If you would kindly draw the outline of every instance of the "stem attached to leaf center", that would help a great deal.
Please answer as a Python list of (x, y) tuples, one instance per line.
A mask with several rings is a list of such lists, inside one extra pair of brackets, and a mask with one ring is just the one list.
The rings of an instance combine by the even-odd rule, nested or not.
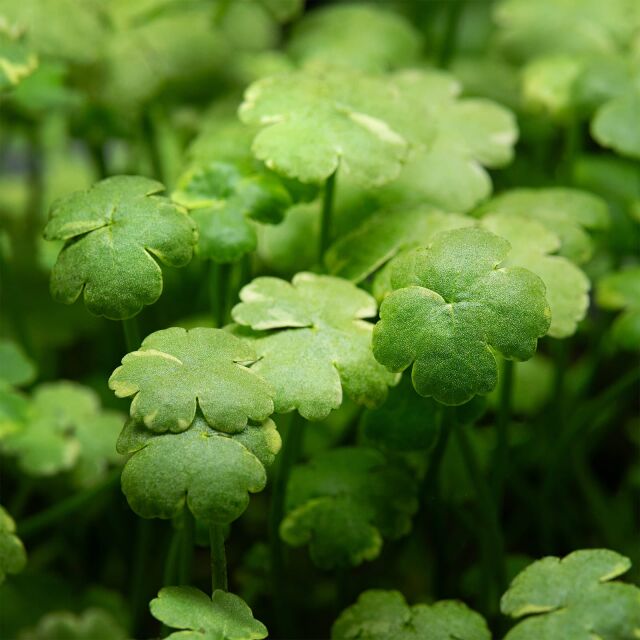
[(495, 503), (498, 515), (500, 513), (503, 497), (505, 479), (507, 474), (509, 443), (509, 426), (511, 419), (511, 406), (513, 390), (514, 370), (514, 362), (510, 360), (504, 360), (502, 370), (499, 406), (496, 421), (496, 432), (497, 440), (494, 455), (494, 478), (493, 486)]
[(181, 555), (178, 579), (180, 585), (188, 585), (191, 580), (192, 569), (195, 528), (195, 521), (189, 509), (185, 507), (183, 514), (183, 526), (181, 534)]
[(141, 346), (141, 341), (139, 327), (136, 316), (122, 320), (126, 346), (128, 352), (136, 351)]
[(322, 212), (319, 249), (319, 264), (322, 265), (324, 254), (329, 245), (331, 236), (331, 229), (336, 178), (337, 170), (326, 179), (322, 204)]
[(211, 571), (212, 591), (212, 595), (217, 590), (228, 591), (227, 565), (226, 560), (224, 528), (220, 525), (211, 525), (209, 530), (210, 544)]

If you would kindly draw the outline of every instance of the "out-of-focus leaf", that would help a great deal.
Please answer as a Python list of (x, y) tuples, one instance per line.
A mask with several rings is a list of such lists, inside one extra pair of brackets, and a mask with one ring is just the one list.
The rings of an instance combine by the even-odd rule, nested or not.
[(16, 529), (14, 521), (4, 508), (0, 505), (0, 585), (5, 579), (8, 574), (14, 574), (20, 572), (24, 568), (27, 559), (25, 550), (21, 541), (15, 534)]

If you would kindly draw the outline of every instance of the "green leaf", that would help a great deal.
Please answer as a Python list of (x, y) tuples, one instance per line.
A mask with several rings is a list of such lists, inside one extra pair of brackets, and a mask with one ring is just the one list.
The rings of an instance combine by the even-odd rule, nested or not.
[(409, 606), (399, 591), (368, 590), (361, 594), (356, 603), (345, 610), (333, 625), (331, 636), (332, 640), (349, 640), (357, 638), (361, 640), (491, 640), (491, 634), (483, 617), (461, 602), (449, 600), (440, 601), (431, 605), (421, 604)]
[(241, 598), (233, 594), (219, 590), (214, 591), (212, 598), (194, 587), (183, 586), (179, 587), (166, 587), (160, 590), (158, 597), (151, 601), (150, 608), (152, 615), (166, 626), (186, 630), (170, 634), (167, 638), (175, 640), (259, 640), (267, 637), (268, 632), (265, 626), (254, 618), (251, 609)]
[(27, 421), (29, 406), (29, 400), (21, 393), (15, 390), (5, 382), (0, 381), (0, 443), (8, 435), (14, 433), (23, 429)]
[(640, 109), (640, 89), (616, 98), (608, 102), (598, 109), (591, 124), (591, 134), (604, 147), (611, 148), (620, 154), (631, 158), (640, 159), (640, 120), (638, 116)]
[(435, 401), (419, 396), (415, 391), (408, 376), (403, 376), (399, 384), (391, 389), (387, 399), (380, 407), (364, 411), (361, 422), (362, 430), (366, 440), (377, 446), (403, 452), (422, 451), (430, 449), (435, 442), (439, 432), (438, 414), (440, 407)]
[(393, 371), (402, 371), (413, 363), (412, 381), (418, 393), (451, 405), (463, 404), (475, 395), (489, 393), (497, 383), (497, 367), (492, 348), (511, 359), (526, 360), (535, 353), (538, 338), (546, 334), (550, 323), (550, 312), (545, 297), (545, 286), (538, 277), (526, 269), (501, 266), (511, 248), (507, 241), (481, 229), (468, 228), (444, 232), (436, 236), (430, 248), (413, 250), (395, 258), (390, 282), (395, 290), (382, 303), (379, 320), (373, 334), (373, 351), (376, 359)]
[(408, 533), (411, 527), (411, 517), (418, 509), (417, 489), (414, 479), (396, 463), (387, 460), (381, 452), (363, 447), (344, 447), (320, 453), (307, 464), (294, 467), (287, 491), (287, 513), (280, 526), (280, 535), (287, 544), (294, 546), (308, 545), (312, 560), (318, 566), (325, 569), (358, 565), (367, 560), (372, 560), (380, 555), (384, 538), (396, 539)]
[(104, 476), (110, 465), (120, 460), (114, 448), (124, 417), (117, 412), (101, 410), (98, 396), (90, 389), (71, 382), (61, 381), (39, 385), (33, 393), (31, 405), (23, 428), (7, 435), (2, 442), (3, 453), (17, 456), (19, 465), (26, 474), (37, 476), (49, 476), (65, 471), (71, 471), (74, 482), (81, 486), (92, 486)]
[(19, 636), (19, 640), (127, 640), (128, 635), (115, 618), (108, 611), (96, 608), (89, 608), (80, 614), (64, 611), (50, 613), (41, 619), (35, 628), (25, 631)]
[(0, 585), (6, 578), (7, 574), (14, 574), (23, 570), (27, 560), (26, 553), (23, 544), (15, 534), (16, 529), (14, 521), (4, 508), (0, 505)]
[(292, 204), (292, 199), (281, 179), (272, 172), (258, 171), (250, 164), (219, 162), (215, 161), (203, 166), (199, 165), (187, 171), (178, 182), (177, 190), (172, 195), (174, 200), (192, 210), (191, 215), (198, 227), (198, 251), (201, 257), (220, 262), (235, 262), (246, 253), (254, 251), (257, 243), (256, 227), (253, 221), (274, 224), (281, 222), (285, 212)]
[(629, 570), (631, 564), (628, 559), (612, 551), (601, 549), (576, 551), (563, 558), (547, 557), (533, 563), (515, 578), (501, 600), (501, 609), (503, 613), (515, 618), (524, 618), (506, 635), (505, 640), (568, 640), (591, 640), (595, 637), (605, 640), (631, 639), (640, 636), (640, 588), (612, 580)]
[(558, 236), (534, 220), (522, 219), (503, 213), (486, 216), (482, 220), (482, 227), (508, 240), (511, 245), (511, 253), (503, 264), (507, 266), (514, 266), (526, 268), (540, 277), (546, 286), (546, 295), (551, 312), (551, 324), (547, 333), (554, 338), (565, 338), (575, 333), (578, 323), (585, 317), (589, 302), (590, 282), (586, 275), (566, 257), (554, 255), (559, 249), (561, 244)]
[(419, 33), (401, 16), (382, 7), (362, 4), (348, 4), (325, 7), (307, 14), (296, 25), (288, 46), (288, 53), (300, 64), (325, 64), (336, 65), (374, 73), (411, 65), (417, 58), (421, 44)]
[(297, 410), (308, 420), (320, 420), (342, 404), (343, 391), (360, 405), (373, 406), (385, 400), (388, 386), (394, 384), (398, 378), (376, 362), (371, 351), (372, 324), (363, 319), (377, 315), (376, 301), (367, 293), (342, 279), (303, 272), (296, 275), (291, 283), (272, 277), (259, 277), (240, 291), (241, 302), (232, 309), (232, 316), (236, 323), (252, 328), (254, 332), (237, 330), (255, 349), (260, 358), (251, 369), (263, 377), (275, 390), (275, 410), (279, 412)]
[(612, 327), (612, 335), (615, 342), (624, 349), (635, 350), (640, 349), (640, 267), (631, 267), (602, 277), (597, 283), (596, 300), (599, 306), (605, 309), (622, 311), (615, 320)]
[(561, 242), (560, 254), (579, 264), (586, 262), (592, 256), (592, 241), (587, 232), (605, 229), (609, 223), (609, 215), (606, 201), (586, 191), (561, 187), (540, 189), (531, 189), (525, 188), (509, 190), (492, 199), (478, 210), (479, 215), (490, 213), (502, 213), (537, 220), (558, 236)]
[(36, 376), (36, 369), (34, 363), (26, 355), (20, 345), (10, 340), (0, 339), (0, 380), (15, 386), (20, 386), (28, 384), (33, 381)]
[(19, 30), (13, 29), (0, 18), (0, 93), (19, 85), (23, 78), (30, 76), (38, 66), (38, 57), (24, 40)]
[(240, 516), (248, 506), (250, 493), (260, 492), (265, 486), (267, 477), (265, 467), (271, 464), (280, 447), (280, 438), (273, 422), (269, 419), (260, 426), (247, 426), (242, 431), (231, 436), (212, 429), (202, 417), (197, 416), (190, 428), (182, 433), (155, 434), (133, 420), (127, 422), (118, 442), (118, 452), (132, 455), (125, 466), (122, 476), (122, 488), (132, 510), (142, 517), (168, 519), (179, 515), (186, 505), (196, 518), (208, 524), (228, 524)]
[(321, 183), (339, 169), (357, 183), (367, 187), (380, 185), (397, 177), (407, 152), (407, 143), (379, 113), (390, 112), (390, 105), (399, 98), (384, 80), (365, 76), (344, 70), (314, 68), (264, 78), (252, 84), (247, 90), (238, 114), (244, 123), (263, 127), (253, 141), (253, 153), (271, 169), (304, 182)]
[(242, 431), (249, 420), (263, 421), (274, 412), (271, 387), (256, 373), (256, 368), (247, 367), (260, 358), (252, 346), (223, 330), (211, 328), (195, 328), (190, 330), (174, 327), (153, 333), (145, 338), (140, 349), (125, 356), (120, 367), (115, 370), (109, 380), (109, 386), (118, 397), (133, 397), (130, 410), (131, 416), (155, 432), (180, 432), (190, 428), (199, 407), (210, 427), (229, 433)]
[(298, 17), (302, 12), (304, 8), (304, 4), (305, 0), (258, 0), (278, 22), (288, 22)]
[(45, 239), (66, 241), (51, 274), (51, 293), (56, 300), (68, 304), (75, 302), (83, 291), (86, 305), (90, 312), (112, 319), (123, 319), (137, 315), (144, 305), (153, 304), (162, 292), (162, 272), (158, 262), (174, 267), (184, 266), (190, 261), (197, 236), (194, 224), (187, 214), (166, 198), (155, 195), (164, 189), (160, 183), (146, 178), (131, 176), (117, 176), (97, 182), (90, 190), (76, 192), (54, 203), (45, 232)]

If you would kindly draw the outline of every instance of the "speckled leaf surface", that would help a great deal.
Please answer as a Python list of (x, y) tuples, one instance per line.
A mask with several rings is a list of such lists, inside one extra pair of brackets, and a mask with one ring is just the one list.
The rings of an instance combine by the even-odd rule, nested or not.
[(361, 594), (356, 603), (345, 610), (334, 623), (331, 636), (332, 640), (409, 640), (491, 640), (491, 634), (483, 617), (469, 608), (462, 602), (450, 600), (438, 601), (431, 605), (421, 604), (409, 606), (399, 591), (368, 590)]
[(413, 364), (412, 379), (417, 392), (449, 405), (463, 404), (475, 395), (489, 393), (497, 384), (497, 367), (492, 348), (511, 359), (526, 360), (535, 353), (538, 338), (546, 334), (550, 323), (550, 312), (545, 296), (545, 287), (539, 277), (526, 269), (501, 266), (511, 250), (508, 242), (483, 229), (469, 228), (444, 232), (436, 236), (430, 248), (412, 250), (397, 257), (392, 267), (391, 284), (394, 290), (382, 303), (379, 321), (374, 331), (373, 348), (375, 357), (392, 371), (401, 371)]
[(605, 548), (576, 551), (563, 558), (547, 557), (533, 563), (515, 578), (501, 600), (501, 610), (505, 614), (522, 620), (506, 634), (505, 640), (568, 640), (591, 640), (595, 637), (605, 640), (630, 640), (640, 636), (640, 591), (639, 587), (612, 580), (628, 571), (631, 565), (629, 559)]
[(253, 153), (270, 168), (302, 182), (323, 182), (340, 167), (340, 173), (348, 174), (354, 182), (369, 187), (380, 185), (397, 177), (407, 152), (407, 142), (380, 114), (391, 110), (390, 105), (399, 98), (384, 80), (341, 70), (314, 68), (282, 74), (258, 80), (247, 89), (239, 113), (241, 120), (248, 124), (262, 126), (253, 143)]
[(620, 346), (626, 349), (633, 350), (640, 350), (640, 267), (631, 267), (604, 276), (597, 282), (596, 297), (597, 304), (604, 309), (615, 310), (621, 310), (611, 329), (613, 339)]
[(267, 628), (254, 618), (251, 609), (239, 596), (217, 589), (211, 598), (200, 590), (190, 586), (164, 587), (155, 599), (151, 601), (150, 608), (152, 615), (166, 626), (183, 630), (169, 635), (168, 639), (179, 640), (260, 640), (267, 637)]
[(44, 234), (46, 239), (66, 241), (51, 274), (51, 292), (55, 300), (68, 304), (74, 303), (83, 292), (85, 304), (91, 312), (112, 319), (122, 319), (134, 316), (146, 305), (154, 303), (161, 295), (163, 283), (162, 272), (158, 262), (174, 267), (184, 266), (190, 261), (197, 235), (194, 223), (183, 210), (164, 197), (157, 195), (164, 187), (156, 181), (134, 176), (116, 176), (97, 183), (89, 190), (76, 192), (57, 201), (53, 204)]
[(280, 534), (284, 541), (293, 546), (309, 545), (310, 555), (315, 564), (322, 568), (354, 566), (375, 558), (380, 554), (384, 538), (396, 539), (409, 532), (411, 525), (411, 517), (418, 508), (416, 483), (410, 474), (397, 464), (387, 461), (382, 453), (370, 448), (345, 447), (321, 453), (306, 464), (294, 468), (287, 492), (287, 513), (281, 525)]
[(396, 383), (397, 377), (391, 374), (374, 359), (371, 349), (372, 324), (364, 319), (377, 315), (376, 301), (367, 293), (346, 280), (303, 272), (296, 275), (291, 283), (272, 277), (259, 277), (240, 291), (241, 303), (233, 308), (232, 317), (239, 324), (254, 331), (235, 330), (238, 335), (243, 335), (261, 357), (252, 368), (274, 388), (275, 409), (279, 412), (298, 410), (303, 417), (312, 420), (321, 420), (342, 403), (343, 392), (360, 404), (375, 405), (385, 398), (388, 386)]
[(268, 420), (260, 426), (248, 426), (232, 436), (212, 429), (202, 417), (197, 416), (190, 428), (182, 433), (155, 434), (132, 419), (127, 422), (118, 442), (118, 452), (125, 454), (132, 454), (125, 467), (122, 476), (122, 488), (131, 508), (141, 517), (169, 519), (179, 515), (186, 505), (197, 519), (209, 524), (228, 524), (240, 516), (248, 506), (249, 494), (261, 491), (266, 483), (266, 467), (271, 464), (280, 447), (280, 438), (273, 422)]
[(189, 428), (193, 421), (198, 407), (211, 427), (229, 433), (241, 431), (249, 420), (262, 421), (273, 413), (272, 391), (268, 383), (247, 366), (259, 358), (253, 346), (222, 330), (211, 328), (195, 328), (190, 330), (174, 327), (156, 332), (146, 337), (139, 350), (126, 355), (109, 380), (109, 386), (118, 397), (133, 397), (130, 410), (131, 416), (154, 432), (180, 432)]
[(5, 580), (8, 574), (14, 574), (20, 572), (24, 568), (27, 559), (25, 550), (21, 541), (15, 534), (16, 528), (15, 523), (11, 517), (4, 508), (0, 505), (0, 584)]

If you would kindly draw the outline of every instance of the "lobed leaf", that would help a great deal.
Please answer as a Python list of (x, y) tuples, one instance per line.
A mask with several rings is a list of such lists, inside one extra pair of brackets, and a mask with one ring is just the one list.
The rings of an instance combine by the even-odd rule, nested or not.
[(66, 240), (51, 274), (51, 292), (55, 300), (68, 304), (75, 302), (84, 290), (84, 300), (90, 312), (112, 319), (124, 319), (137, 315), (144, 305), (153, 304), (162, 292), (162, 273), (158, 261), (169, 266), (179, 267), (189, 263), (197, 236), (194, 224), (186, 213), (166, 198), (157, 195), (163, 188), (162, 184), (146, 178), (131, 176), (115, 176), (101, 181), (87, 191), (76, 192), (55, 202), (52, 207), (49, 220), (44, 233), (46, 240)]
[(491, 640), (491, 634), (483, 617), (469, 608), (461, 602), (450, 600), (438, 601), (431, 605), (421, 604), (409, 606), (399, 591), (368, 590), (360, 595), (357, 602), (343, 611), (332, 627), (331, 640), (422, 640)]
[(612, 335), (615, 342), (624, 349), (635, 350), (640, 349), (640, 267), (629, 267), (629, 268), (604, 276), (597, 282), (596, 299), (599, 306), (605, 309), (622, 311), (615, 320), (612, 327)]
[(126, 355), (109, 380), (109, 386), (118, 397), (133, 397), (130, 412), (133, 419), (155, 432), (179, 432), (187, 430), (195, 419), (197, 407), (211, 427), (229, 433), (242, 431), (249, 420), (263, 421), (274, 412), (273, 393), (268, 383), (259, 376), (255, 367), (251, 369), (247, 366), (254, 363), (260, 357), (251, 345), (223, 330), (211, 328), (195, 328), (190, 330), (174, 327), (153, 333), (145, 338), (140, 349)]
[(296, 275), (291, 283), (272, 277), (259, 277), (240, 291), (241, 302), (232, 309), (232, 317), (238, 324), (253, 330), (235, 329), (236, 334), (243, 336), (256, 351), (260, 358), (251, 369), (264, 378), (274, 389), (275, 411), (288, 412), (296, 409), (308, 420), (321, 420), (342, 404), (343, 391), (358, 403), (370, 406), (380, 403), (386, 396), (388, 386), (396, 382), (397, 378), (376, 362), (371, 351), (372, 325), (363, 319), (376, 315), (377, 305), (371, 296), (345, 280), (303, 272)]
[(413, 363), (412, 380), (418, 394), (452, 405), (463, 404), (475, 395), (489, 393), (497, 383), (497, 367), (492, 348), (511, 359), (526, 360), (535, 353), (538, 338), (546, 334), (550, 324), (550, 313), (543, 283), (538, 276), (523, 268), (501, 266), (511, 250), (508, 242), (483, 229), (468, 228), (444, 232), (436, 236), (430, 248), (407, 252), (396, 259), (391, 271), (391, 284), (394, 290), (382, 303), (379, 321), (373, 333), (373, 351), (377, 360), (393, 371), (402, 371)]
[(238, 518), (245, 510), (249, 501), (249, 494), (261, 491), (266, 483), (266, 467), (271, 464), (280, 447), (280, 438), (273, 422), (269, 419), (260, 426), (247, 426), (240, 432), (229, 435), (212, 429), (201, 416), (196, 416), (190, 428), (180, 433), (155, 434), (132, 419), (127, 422), (118, 441), (118, 452), (131, 455), (122, 474), (122, 488), (132, 510), (142, 517), (168, 519), (179, 515), (186, 505), (197, 519), (209, 524), (227, 524)]
[(268, 632), (265, 626), (254, 618), (251, 609), (241, 598), (233, 594), (219, 590), (214, 591), (212, 598), (194, 587), (182, 586), (178, 587), (166, 587), (160, 590), (158, 597), (151, 601), (150, 608), (152, 615), (166, 626), (184, 630), (168, 635), (169, 640), (259, 640), (267, 637)]
[(24, 547), (20, 539), (15, 535), (16, 527), (14, 521), (4, 508), (0, 505), (0, 585), (6, 578), (7, 574), (14, 574), (20, 572), (24, 568), (27, 559)]

